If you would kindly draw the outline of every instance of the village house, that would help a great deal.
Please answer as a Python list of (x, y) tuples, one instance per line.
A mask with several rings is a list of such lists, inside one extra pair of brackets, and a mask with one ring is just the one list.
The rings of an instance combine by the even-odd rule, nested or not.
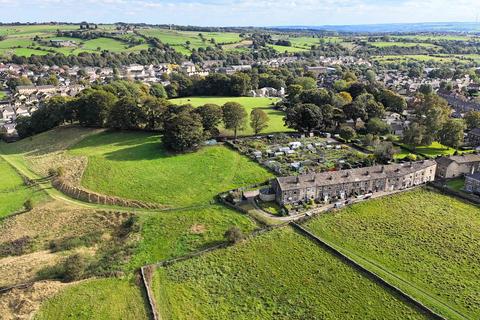
[(467, 192), (475, 194), (480, 195), (480, 172), (478, 172), (473, 174), (465, 176), (465, 183), (464, 190)]
[(468, 144), (474, 147), (476, 147), (480, 146), (480, 128), (475, 128), (468, 132), (467, 134), (467, 138)]
[(446, 179), (458, 177), (468, 174), (473, 174), (479, 171), (480, 167), (480, 155), (474, 154), (469, 154), (467, 155), (457, 156), (443, 157), (436, 159), (437, 165), (437, 176), (442, 179)]
[(432, 160), (421, 161), (401, 164), (382, 165), (353, 169), (296, 176), (282, 177), (275, 178), (272, 183), (272, 187), (276, 195), (276, 201), (282, 205), (309, 201), (313, 200), (323, 202), (328, 202), (345, 199), (354, 196), (383, 191), (391, 191), (400, 190), (419, 185), (434, 180), (436, 168), (436, 162)]

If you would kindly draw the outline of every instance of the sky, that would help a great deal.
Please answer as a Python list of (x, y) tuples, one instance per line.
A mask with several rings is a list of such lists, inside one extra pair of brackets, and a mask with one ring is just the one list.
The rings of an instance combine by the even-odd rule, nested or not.
[(78, 22), (85, 21), (101, 23), (124, 22), (141, 22), (153, 24), (169, 24), (207, 26), (276, 26), (309, 25), (307, 26), (423, 22), (475, 22), (480, 14), (480, 0), (0, 0), (0, 21), (5, 23), (10, 22), (45, 22), (49, 21)]

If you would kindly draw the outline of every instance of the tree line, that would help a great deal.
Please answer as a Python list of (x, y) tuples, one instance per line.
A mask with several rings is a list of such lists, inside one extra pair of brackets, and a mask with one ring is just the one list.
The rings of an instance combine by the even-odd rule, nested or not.
[(250, 124), (256, 135), (268, 126), (268, 116), (262, 109), (254, 109), (249, 116), (244, 107), (236, 102), (228, 102), (221, 106), (213, 104), (208, 104), (195, 108), (188, 104), (177, 106), (167, 100), (161, 86), (155, 85), (149, 87), (143, 84), (124, 81), (115, 81), (109, 84), (96, 86), (85, 90), (74, 98), (60, 96), (52, 97), (30, 116), (22, 116), (18, 118), (16, 127), (18, 134), (22, 138), (43, 132), (65, 123), (77, 123), (82, 126), (89, 127), (100, 127), (124, 130), (149, 130), (162, 132), (164, 145), (171, 150), (181, 152), (195, 150), (207, 139), (218, 136), (220, 126), (233, 131), (235, 140), (238, 133), (246, 128), (247, 122), (250, 115)]

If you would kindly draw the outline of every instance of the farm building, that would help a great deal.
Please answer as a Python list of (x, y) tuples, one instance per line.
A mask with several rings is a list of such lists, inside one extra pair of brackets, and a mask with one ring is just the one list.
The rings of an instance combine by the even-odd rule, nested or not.
[(399, 190), (422, 184), (434, 180), (436, 167), (436, 162), (432, 160), (426, 160), (424, 161), (414, 162), (407, 164), (402, 164), (380, 165), (354, 169), (320, 173), (300, 176), (278, 177), (271, 183), (276, 195), (276, 201), (280, 204), (296, 203), (313, 200), (325, 202), (329, 202), (336, 199), (345, 199), (357, 195), (363, 195), (374, 192)]
[(437, 177), (445, 179), (459, 177), (468, 174), (472, 174), (478, 172), (480, 168), (480, 155), (472, 154), (468, 155), (443, 157), (436, 159), (437, 165)]

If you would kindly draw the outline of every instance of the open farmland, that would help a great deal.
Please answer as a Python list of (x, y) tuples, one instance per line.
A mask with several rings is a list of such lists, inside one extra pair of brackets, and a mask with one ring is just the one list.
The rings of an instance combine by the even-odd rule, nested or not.
[(308, 49), (296, 47), (294, 46), (285, 46), (269, 44), (267, 46), (272, 48), (276, 51), (280, 53), (286, 53), (284, 52), (290, 53), (294, 53), (307, 51)]
[(440, 48), (437, 46), (429, 43), (413, 42), (385, 42), (379, 41), (377, 42), (369, 42), (369, 44), (375, 47), (383, 48), (388, 47), (402, 47), (409, 48), (413, 47), (432, 48)]
[[(273, 105), (279, 101), (279, 98), (242, 97), (189, 97), (187, 98), (183, 98), (171, 99), (170, 102), (179, 105), (186, 104), (190, 104), (195, 107), (210, 103), (219, 105), (220, 106), (228, 102), (237, 102), (245, 107), (247, 114), (250, 115), (250, 113), (253, 109), (260, 108), (267, 113), (269, 118), (268, 127), (261, 133), (271, 133), (293, 131), (285, 126), (283, 119), (285, 115), (282, 111), (273, 109)], [(254, 133), (248, 122), (245, 130), (239, 131), (239, 135), (250, 135)], [(233, 133), (223, 129), (223, 133), (233, 135)]]
[[(61, 37), (57, 37), (57, 31), (74, 31), (79, 29), (79, 25), (33, 25), (29, 26), (0, 26), (0, 35), (5, 36), (5, 39), (0, 41), (0, 54), (5, 55), (14, 55), (28, 57), (34, 55), (45, 55), (51, 53), (62, 53), (66, 55), (77, 55), (83, 52), (99, 52), (103, 51), (118, 52), (130, 52), (148, 49), (149, 46), (146, 44), (130, 47), (127, 42), (122, 39), (102, 38), (87, 40), (77, 38)], [(59, 40), (70, 40), (77, 44), (73, 47), (58, 47), (47, 45), (38, 41), (35, 41), (34, 37), (39, 37), (42, 41)], [(109, 32), (115, 30), (111, 25), (100, 25), (96, 31)]]
[(197, 152), (177, 155), (168, 153), (161, 145), (161, 139), (159, 135), (141, 132), (109, 132), (90, 136), (70, 149), (69, 155), (88, 156), (88, 165), (83, 177), (82, 185), (89, 189), (105, 194), (180, 207), (202, 204), (208, 204), (218, 193), (238, 187), (265, 181), (271, 176), (267, 171), (245, 157), (223, 146), (204, 147)]
[(4, 217), (17, 211), (23, 209), (23, 204), (28, 200), (41, 200), (44, 196), (43, 192), (33, 187), (29, 187), (25, 186), (22, 179), (8, 163), (0, 157), (0, 218)]
[(381, 319), (421, 319), (425, 316), (390, 292), (369, 279), (309, 240), (287, 227), (253, 238), (229, 248), (220, 250), (195, 258), (158, 269), (154, 276), (153, 287), (159, 311), (163, 319), (339, 319), (358, 318)]
[(172, 30), (157, 28), (140, 29), (139, 32), (146, 36), (156, 38), (162, 42), (171, 46), (180, 53), (187, 55), (191, 54), (191, 49), (194, 49), (210, 47), (215, 47), (215, 44), (223, 45), (239, 43), (243, 40), (239, 35), (239, 33), (223, 32), (202, 32), (188, 31)]
[(137, 268), (143, 265), (154, 263), (162, 260), (180, 256), (224, 242), (224, 234), (230, 227), (235, 226), (239, 228), (246, 234), (252, 232), (256, 225), (248, 216), (219, 205), (212, 205), (203, 207), (160, 213), (140, 213), (141, 234), (141, 238), (136, 248), (130, 263), (131, 268)]
[[(451, 197), (422, 189), (353, 205), (336, 213), (324, 215), (308, 222), (306, 227), (331, 242), (377, 264), (382, 268), (401, 277), (448, 306), (464, 314), (467, 318), (478, 319), (480, 315), (480, 299), (478, 293), (480, 289), (480, 268), (478, 264), (480, 257), (480, 210), (476, 207)], [(435, 303), (425, 298), (424, 303), (430, 306)], [(456, 319), (458, 315), (450, 314), (451, 319)], [(410, 294), (417, 295), (417, 290)]]
[(109, 319), (130, 319), (135, 320), (148, 319), (148, 313), (145, 302), (139, 287), (133, 285), (133, 280), (107, 279), (95, 279), (81, 282), (67, 287), (45, 302), (41, 307), (34, 319), (39, 320), (74, 319), (78, 320)]

